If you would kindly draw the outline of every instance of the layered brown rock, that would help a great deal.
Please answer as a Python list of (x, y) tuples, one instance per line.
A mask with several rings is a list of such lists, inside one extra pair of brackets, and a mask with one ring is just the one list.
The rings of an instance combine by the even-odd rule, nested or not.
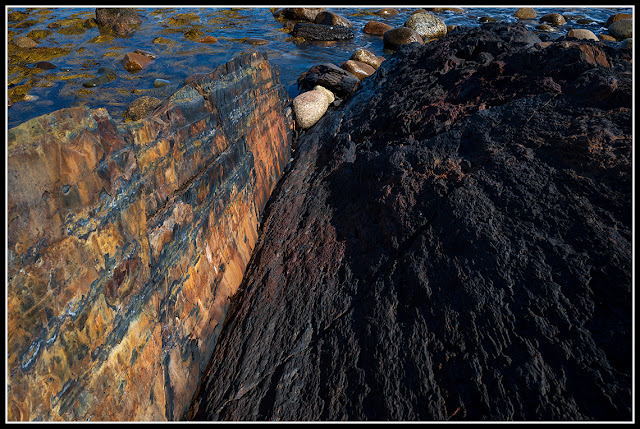
[(243, 55), (205, 75), (195, 76), (147, 117), (118, 128), (104, 109), (68, 108), (33, 119), (8, 131), (8, 420), (170, 420), (182, 417), (217, 339), (231, 296), (238, 286), (256, 240), (262, 210), (290, 156), (292, 117), (284, 107), (288, 98), (277, 74), (262, 54)]

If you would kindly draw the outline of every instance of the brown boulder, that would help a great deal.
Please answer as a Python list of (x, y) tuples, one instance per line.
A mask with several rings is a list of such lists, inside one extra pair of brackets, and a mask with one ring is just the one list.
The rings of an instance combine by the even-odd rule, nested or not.
[(542, 23), (547, 23), (556, 27), (558, 27), (566, 24), (566, 20), (563, 15), (562, 15), (558, 13), (551, 13), (545, 15), (541, 17), (539, 21)]
[(206, 36), (196, 40), (196, 42), (203, 43), (207, 43), (207, 44), (211, 43), (215, 43), (219, 40), (213, 36), (209, 35), (207, 36)]
[(368, 21), (363, 28), (363, 32), (368, 34), (377, 35), (383, 35), (385, 31), (391, 30), (393, 28), (391, 25), (378, 21)]
[(340, 67), (356, 76), (360, 80), (371, 75), (375, 72), (374, 68), (368, 64), (359, 61), (353, 60), (348, 60), (340, 66)]
[(524, 8), (519, 8), (514, 14), (515, 18), (526, 20), (534, 19), (538, 16), (537, 15), (534, 9), (529, 7), (522, 7)]
[(330, 25), (334, 25), (352, 28), (352, 23), (347, 19), (337, 14), (330, 12), (323, 11), (317, 14), (314, 22), (317, 24)]
[(313, 22), (318, 14), (326, 10), (326, 9), (321, 7), (319, 8), (286, 8), (280, 9), (274, 12), (273, 15), (276, 18), (281, 18), (293, 20), (297, 20)]
[(607, 28), (612, 24), (617, 21), (623, 19), (632, 19), (633, 15), (632, 14), (624, 13), (620, 13), (610, 16), (606, 21), (604, 26)]
[(424, 44), (423, 40), (419, 33), (414, 30), (410, 28), (404, 27), (399, 27), (386, 31), (383, 35), (383, 42), (385, 48), (395, 49), (399, 46), (416, 42), (420, 44)]

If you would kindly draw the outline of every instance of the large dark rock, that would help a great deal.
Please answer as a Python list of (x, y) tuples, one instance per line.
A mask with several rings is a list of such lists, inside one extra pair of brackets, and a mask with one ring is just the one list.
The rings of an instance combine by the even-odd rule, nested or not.
[(294, 26), (292, 33), (293, 37), (300, 37), (312, 41), (337, 41), (353, 39), (354, 35), (353, 30), (347, 27), (339, 25), (327, 25), (311, 23), (299, 23)]
[(481, 28), (454, 32), (436, 42), (403, 46), (337, 110), (331, 111), (298, 140), (296, 160), (281, 181), (267, 209), (260, 240), (187, 418), (197, 420), (631, 420), (631, 412), (632, 126), (631, 53), (584, 40), (529, 44), (534, 36), (522, 26), (489, 23)]

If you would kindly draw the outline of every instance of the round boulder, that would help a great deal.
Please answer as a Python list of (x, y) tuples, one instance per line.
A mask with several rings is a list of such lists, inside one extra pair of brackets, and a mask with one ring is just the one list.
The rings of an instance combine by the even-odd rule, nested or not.
[(540, 22), (543, 23), (547, 23), (557, 27), (560, 26), (565, 25), (566, 23), (564, 16), (558, 13), (551, 13), (545, 15), (540, 18)]
[(632, 19), (632, 14), (622, 13), (621, 13), (610, 16), (605, 23), (605, 27), (609, 27), (613, 23), (622, 19)]
[(363, 48), (359, 48), (354, 52), (350, 58), (352, 60), (367, 64), (375, 69), (379, 67), (382, 62), (379, 57), (367, 50)]
[(525, 20), (534, 19), (538, 16), (537, 15), (534, 9), (529, 7), (522, 7), (524, 8), (520, 8), (513, 14), (516, 18)]
[(390, 25), (382, 22), (376, 21), (368, 21), (365, 25), (363, 31), (365, 33), (373, 35), (383, 35), (383, 33), (394, 28)]
[(398, 46), (408, 44), (415, 42), (422, 44), (424, 44), (423, 40), (419, 33), (412, 29), (407, 27), (399, 27), (386, 31), (383, 35), (383, 44), (385, 48), (397, 49)]
[(608, 28), (608, 32), (614, 37), (618, 40), (623, 40), (632, 37), (632, 27), (633, 23), (632, 19), (622, 19), (612, 23)]
[(446, 35), (447, 29), (445, 23), (434, 15), (430, 13), (418, 13), (410, 16), (404, 24), (404, 27), (415, 30), (421, 37), (431, 39), (442, 37)]
[(341, 26), (344, 27), (352, 28), (352, 23), (347, 19), (339, 15), (332, 12), (328, 12), (319, 12), (314, 21), (317, 24)]
[(568, 37), (573, 37), (579, 39), (593, 40), (597, 41), (599, 40), (597, 36), (592, 32), (590, 30), (582, 29), (571, 29), (567, 34)]
[(329, 105), (328, 99), (324, 92), (317, 90), (312, 90), (298, 95), (293, 101), (293, 110), (296, 123), (299, 128), (305, 129), (314, 125), (325, 113)]

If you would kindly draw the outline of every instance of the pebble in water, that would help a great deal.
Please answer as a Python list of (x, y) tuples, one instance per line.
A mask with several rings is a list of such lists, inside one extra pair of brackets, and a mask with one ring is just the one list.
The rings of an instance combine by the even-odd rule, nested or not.
[(55, 69), (57, 66), (47, 61), (40, 61), (33, 66), (44, 70)]
[(166, 86), (170, 84), (170, 81), (163, 79), (158, 79), (155, 79), (153, 85), (156, 88), (158, 88)]
[(218, 40), (214, 37), (209, 35), (196, 40), (196, 42), (201, 43), (205, 43), (209, 44), (212, 43), (216, 43)]
[(108, 67), (100, 67), (98, 70), (98, 76), (83, 83), (83, 86), (89, 88), (98, 86), (113, 80), (118, 76), (115, 69)]
[(38, 44), (33, 40), (28, 37), (24, 36), (18, 36), (13, 39), (13, 42), (17, 47), (22, 48), (32, 48), (37, 46)]

